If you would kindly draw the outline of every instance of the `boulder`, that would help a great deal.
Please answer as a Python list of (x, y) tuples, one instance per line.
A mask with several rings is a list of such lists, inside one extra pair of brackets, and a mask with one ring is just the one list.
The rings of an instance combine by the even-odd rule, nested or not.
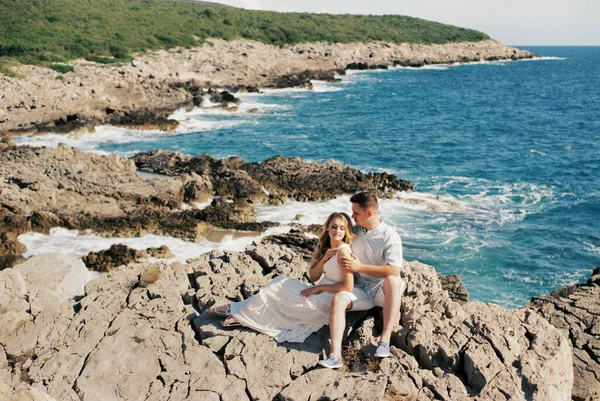
[(30, 306), (30, 313), (35, 316), (46, 308), (48, 304), (60, 303), (84, 294), (84, 285), (94, 277), (79, 258), (61, 254), (44, 254), (33, 256), (23, 263), (16, 266), (12, 269), (19, 273), (27, 284), (28, 298)]
[(443, 289), (447, 291), (451, 299), (461, 304), (463, 304), (470, 301), (470, 296), (467, 290), (464, 286), (461, 279), (458, 275), (450, 275), (444, 276), (437, 274)]
[(187, 178), (186, 176), (186, 182), (183, 189), (184, 193), (183, 200), (185, 202), (204, 202), (208, 200), (213, 193), (213, 185), (211, 181), (204, 177), (196, 174), (192, 172)]
[(533, 298), (527, 307), (537, 313), (562, 332), (564, 337), (570, 340), (574, 369), (573, 400), (590, 401), (600, 399), (600, 267), (597, 267), (592, 273), (591, 277), (586, 283), (565, 287), (548, 295)]
[(162, 247), (147, 248), (145, 252), (150, 256), (156, 258), (167, 259), (174, 258), (175, 256), (166, 245), (160, 246)]
[(312, 255), (318, 244), (318, 239), (313, 236), (309, 236), (305, 233), (297, 229), (293, 229), (288, 233), (269, 236), (263, 238), (261, 242), (264, 244), (284, 245), (303, 257), (304, 261), (308, 263), (312, 260)]
[(145, 251), (133, 249), (121, 244), (112, 245), (108, 250), (92, 252), (82, 258), (84, 264), (91, 270), (102, 272), (108, 272), (113, 271), (116, 267), (145, 259), (149, 256)]

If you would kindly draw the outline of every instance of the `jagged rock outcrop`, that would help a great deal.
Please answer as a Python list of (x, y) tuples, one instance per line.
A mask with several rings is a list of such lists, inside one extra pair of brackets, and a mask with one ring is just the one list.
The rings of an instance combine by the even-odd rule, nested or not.
[(284, 75), (279, 77), (275, 77), (271, 83), (266, 84), (266, 88), (282, 88), (299, 87), (309, 89), (313, 89), (311, 80), (317, 80), (331, 82), (340, 82), (341, 80), (336, 77), (336, 73), (341, 74), (345, 74), (344, 70), (340, 70), (336, 71), (332, 70), (306, 70), (299, 73)]
[(169, 259), (175, 257), (167, 246), (151, 248), (144, 250), (136, 250), (122, 244), (114, 244), (109, 249), (96, 252), (91, 252), (82, 258), (82, 260), (88, 269), (100, 272), (110, 272), (119, 266), (143, 261), (151, 257), (159, 259)]
[[(0, 214), (0, 255), (20, 254), (25, 250), (17, 239), (18, 235), (31, 231), (48, 234), (53, 227), (87, 230), (110, 236), (138, 236), (150, 233), (171, 236), (193, 241), (202, 240), (214, 227), (251, 231), (262, 231), (277, 224), (266, 222), (255, 222), (255, 203), (282, 204), (288, 196), (303, 200), (325, 200), (346, 193), (369, 189), (374, 189), (389, 197), (394, 191), (412, 189), (412, 184), (385, 173), (365, 173), (333, 161), (324, 164), (305, 162), (298, 158), (289, 159), (276, 157), (261, 163), (247, 163), (237, 157), (219, 161), (209, 156), (192, 157), (172, 152), (154, 151), (137, 155), (133, 161), (113, 155), (105, 156), (90, 154), (62, 145), (57, 149), (35, 148), (27, 146), (16, 146), (0, 143)], [(181, 209), (182, 202), (202, 202), (216, 196), (209, 207), (201, 210), (195, 208)], [(138, 176), (135, 163), (144, 171), (162, 173), (165, 177), (144, 179)]]
[(563, 332), (564, 337), (569, 339), (572, 347), (574, 370), (574, 382), (572, 396), (573, 401), (590, 401), (600, 399), (600, 267), (596, 267), (587, 283), (565, 287), (545, 296), (533, 297), (527, 308), (532, 309), (547, 320), (554, 326)]
[(446, 276), (442, 276), (441, 274), (437, 274), (443, 289), (447, 291), (451, 299), (461, 304), (466, 303), (470, 301), (470, 296), (467, 290), (464, 286), (459, 276), (451, 274)]
[[(433, 269), (417, 262), (407, 263), (404, 275), (409, 281), (408, 292), (402, 307), (402, 328), (394, 337), (393, 357), (380, 363), (372, 362), (372, 371), (331, 373), (309, 371), (303, 375), (293, 374), (295, 359), (282, 366), (282, 356), (273, 351), (272, 360), (259, 350), (269, 349), (262, 339), (244, 331), (241, 340), (238, 333), (221, 329), (213, 318), (203, 314), (193, 322), (203, 342), (224, 352), (225, 361), (229, 370), (235, 369), (238, 376), (246, 379), (249, 393), (255, 398), (310, 399), (325, 396), (334, 399), (345, 397), (352, 399), (368, 393), (376, 400), (398, 396), (426, 399), (467, 399), (490, 400), (510, 394), (515, 399), (569, 399), (573, 375), (570, 367), (564, 368), (564, 361), (570, 361), (570, 350), (567, 342), (556, 329), (543, 319), (527, 310), (506, 310), (495, 306), (472, 302), (463, 306), (451, 300), (441, 286)], [(256, 273), (257, 250), (250, 247), (242, 258), (245, 262), (226, 253), (206, 255), (190, 263), (194, 272), (204, 272), (197, 284), (199, 309), (205, 309), (215, 303), (222, 303), (239, 299), (242, 291), (235, 291), (250, 282), (250, 277), (242, 277), (225, 291), (216, 276), (240, 271), (240, 263), (249, 263)], [(381, 328), (370, 319), (365, 319), (349, 337), (365, 347), (354, 351), (368, 354), (373, 348), (369, 341)], [(268, 363), (276, 373), (268, 383), (252, 381), (252, 372), (257, 371), (265, 378), (266, 372), (263, 363)], [(280, 263), (287, 264), (287, 259), (266, 245), (259, 245), (265, 255), (270, 255), (274, 265)], [(327, 330), (321, 330), (299, 347), (311, 349), (313, 339), (327, 338)], [(305, 270), (292, 270), (291, 275), (301, 279)], [(230, 353), (229, 344), (235, 341), (237, 353)], [(334, 382), (345, 382), (343, 387), (331, 386)], [(328, 346), (326, 342), (320, 345), (325, 352)], [(328, 379), (322, 380), (324, 374)]]
[(142, 179), (137, 175), (135, 165), (132, 161), (114, 155), (104, 156), (87, 153), (62, 145), (58, 149), (36, 148), (25, 146), (11, 146), (0, 144), (0, 157), (3, 161), (0, 167), (0, 201), (3, 208), (15, 214), (23, 214), (40, 213), (28, 223), (45, 231), (59, 221), (61, 215), (68, 213), (80, 213), (84, 215), (117, 216), (125, 215), (139, 204), (177, 206), (182, 202), (182, 179)]
[(382, 196), (392, 196), (394, 192), (412, 190), (412, 184), (387, 173), (364, 173), (336, 161), (331, 160), (324, 164), (303, 161), (300, 157), (288, 158), (277, 156), (260, 163), (248, 163), (237, 157), (224, 160), (217, 160), (208, 155), (195, 157), (183, 155), (176, 152), (157, 150), (138, 154), (133, 159), (140, 170), (168, 175), (181, 175), (194, 173), (206, 179), (210, 179), (215, 195), (223, 197), (245, 198), (263, 202), (281, 201), (287, 197), (295, 198), (300, 201), (316, 201), (327, 200), (339, 195), (357, 192), (363, 190), (375, 190)]

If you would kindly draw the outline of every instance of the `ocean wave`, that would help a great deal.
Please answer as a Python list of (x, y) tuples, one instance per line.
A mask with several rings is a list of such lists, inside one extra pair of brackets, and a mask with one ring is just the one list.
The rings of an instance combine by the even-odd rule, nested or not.
[(315, 80), (311, 81), (311, 82), (313, 86), (313, 92), (317, 92), (321, 93), (326, 92), (336, 92), (344, 90), (344, 88), (339, 86), (339, 83), (332, 83), (324, 81)]
[(555, 201), (556, 196), (554, 187), (529, 183), (500, 183), (484, 179), (465, 177), (433, 177), (439, 182), (431, 188), (434, 193), (453, 193), (457, 195), (443, 195), (450, 202), (456, 202), (465, 213), (472, 216), (479, 221), (485, 221), (500, 225), (522, 221), (529, 215), (543, 212), (547, 206)]
[(402, 204), (405, 207), (420, 210), (449, 213), (458, 213), (471, 214), (467, 207), (454, 197), (447, 195), (442, 196), (435, 194), (419, 192), (397, 192), (396, 197)]
[(257, 215), (256, 220), (260, 222), (265, 221), (277, 222), (281, 224), (288, 225), (294, 223), (298, 223), (306, 225), (313, 224), (323, 224), (328, 216), (334, 212), (345, 212), (351, 214), (351, 210), (350, 196), (341, 196), (326, 202), (300, 202), (293, 200), (289, 200), (281, 206), (257, 206)]
[(156, 130), (135, 130), (106, 125), (97, 127), (95, 133), (76, 134), (72, 133), (68, 134), (23, 135), (17, 136), (13, 138), (14, 142), (19, 145), (44, 146), (51, 148), (57, 148), (61, 142), (69, 146), (76, 147), (80, 150), (99, 153), (106, 153), (97, 149), (98, 145), (103, 144), (121, 144), (133, 142), (151, 142), (165, 136), (174, 135), (174, 134)]
[(595, 245), (591, 243), (583, 241), (584, 248), (585, 250), (591, 252), (598, 254), (600, 254), (600, 245)]
[(541, 56), (543, 57), (539, 57), (528, 59), (521, 59), (516, 61), (538, 61), (557, 60), (565, 60), (569, 59), (565, 57), (547, 56)]
[[(110, 154), (98, 148), (102, 145), (106, 145), (125, 144), (139, 142), (152, 142), (174, 136), (193, 132), (206, 131), (210, 131), (233, 127), (243, 123), (245, 121), (226, 120), (228, 121), (211, 121), (188, 118), (181, 121), (177, 131), (172, 133), (159, 130), (141, 130), (104, 125), (96, 128), (94, 133), (75, 134), (75, 133), (64, 134), (26, 135), (15, 136), (13, 139), (17, 145), (29, 145), (39, 147), (57, 148), (59, 144), (63, 143), (69, 146), (78, 148), (83, 151), (101, 154)], [(130, 150), (126, 152), (116, 152), (121, 155), (136, 154), (137, 150)]]
[(249, 233), (227, 232), (219, 242), (205, 240), (198, 242), (191, 242), (176, 238), (156, 235), (146, 235), (141, 237), (127, 238), (119, 238), (103, 237), (89, 233), (81, 233), (76, 230), (69, 230), (62, 228), (52, 228), (49, 235), (31, 232), (18, 236), (19, 241), (28, 248), (23, 256), (27, 257), (45, 253), (60, 253), (80, 257), (84, 256), (91, 252), (96, 252), (107, 249), (114, 244), (122, 244), (137, 250), (144, 250), (150, 247), (158, 247), (166, 245), (175, 256), (167, 262), (184, 262), (201, 254), (214, 250), (225, 250), (241, 252), (254, 241), (258, 241), (265, 236), (288, 232), (291, 227), (274, 227), (258, 235), (247, 235)]

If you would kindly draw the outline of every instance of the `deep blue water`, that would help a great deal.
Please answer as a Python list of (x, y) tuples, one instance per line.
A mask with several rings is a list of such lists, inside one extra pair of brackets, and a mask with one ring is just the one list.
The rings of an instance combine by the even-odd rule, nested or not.
[(188, 115), (196, 131), (173, 135), (122, 134), (118, 139), (90, 139), (92, 149), (128, 154), (157, 148), (172, 149), (193, 155), (208, 153), (218, 158), (236, 155), (248, 161), (260, 161), (273, 155), (296, 156), (323, 162), (332, 158), (366, 171), (389, 171), (415, 184), (415, 193), (382, 204), (382, 216), (399, 229), (404, 241), (405, 258), (430, 264), (443, 274), (459, 273), (473, 299), (509, 306), (523, 306), (529, 298), (587, 278), (594, 267), (600, 264), (600, 107), (600, 47), (526, 47), (548, 59), (542, 60), (431, 67), (426, 69), (401, 69), (351, 74), (338, 84), (319, 84), (316, 91), (288, 91), (242, 96), (246, 109), (257, 106), (262, 114), (197, 111)]

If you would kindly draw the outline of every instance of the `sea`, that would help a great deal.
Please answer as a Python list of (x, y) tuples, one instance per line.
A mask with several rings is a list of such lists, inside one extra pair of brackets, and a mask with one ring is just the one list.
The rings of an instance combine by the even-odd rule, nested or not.
[[(314, 82), (313, 90), (289, 89), (238, 95), (243, 101), (236, 112), (210, 107), (176, 111), (172, 117), (182, 122), (177, 133), (132, 130), (106, 126), (98, 127), (96, 134), (76, 135), (19, 136), (15, 143), (54, 147), (62, 142), (93, 153), (117, 153), (124, 156), (159, 148), (195, 155), (208, 154), (220, 159), (236, 155), (247, 161), (259, 162), (276, 155), (299, 156), (308, 161), (326, 162), (331, 158), (366, 172), (387, 172), (414, 183), (415, 190), (381, 201), (380, 215), (402, 235), (405, 260), (417, 260), (435, 267), (441, 274), (459, 274), (472, 299), (517, 309), (533, 298), (569, 284), (585, 281), (600, 260), (600, 54), (600, 47), (520, 47), (541, 55), (541, 59), (432, 66), (347, 73), (339, 83)], [(291, 223), (322, 223), (331, 211), (351, 211), (348, 195), (322, 203), (301, 203), (291, 200), (279, 207), (259, 206), (258, 219), (281, 222), (282, 226), (264, 233), (229, 233), (217, 242), (190, 243), (177, 239), (154, 236), (126, 239), (102, 237), (55, 228), (48, 237), (34, 232), (19, 237), (28, 248), (29, 255), (53, 250), (81, 255), (121, 242), (138, 249), (167, 244), (181, 261), (212, 249), (241, 250), (252, 241), (269, 234), (288, 231)], [(186, 207), (203, 207), (207, 205), (182, 205)], [(258, 114), (248, 112), (258, 108)]]

